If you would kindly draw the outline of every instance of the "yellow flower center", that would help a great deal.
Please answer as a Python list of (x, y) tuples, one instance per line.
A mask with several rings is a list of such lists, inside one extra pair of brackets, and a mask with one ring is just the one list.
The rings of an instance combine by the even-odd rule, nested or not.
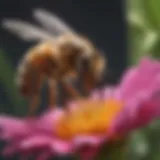
[(65, 111), (65, 112), (60, 119), (57, 124), (56, 132), (58, 136), (65, 139), (69, 139), (77, 135), (97, 135), (105, 134), (112, 123), (112, 122), (116, 117), (118, 113), (122, 110), (123, 103), (119, 101), (115, 100), (100, 101), (88, 100), (85, 100), (77, 102), (78, 107), (72, 111)]

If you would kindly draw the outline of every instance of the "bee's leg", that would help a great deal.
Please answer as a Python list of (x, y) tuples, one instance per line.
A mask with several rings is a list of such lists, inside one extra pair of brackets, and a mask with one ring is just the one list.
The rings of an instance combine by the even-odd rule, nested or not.
[(30, 97), (29, 96), (30, 100), (29, 104), (30, 102), (29, 107), (29, 116), (33, 116), (35, 113), (40, 103), (40, 97), (41, 89), (43, 82), (44, 78), (43, 75), (37, 75), (35, 82), (33, 85), (33, 92), (31, 96)]
[(90, 73), (84, 71), (82, 74), (82, 83), (84, 90), (85, 94), (87, 94), (88, 95), (95, 86), (96, 85), (95, 80), (90, 74)]
[(36, 93), (30, 97), (30, 101), (29, 110), (29, 116), (34, 116), (35, 113), (37, 109), (40, 102), (40, 93), (38, 92)]
[(48, 92), (49, 96), (48, 94), (49, 98), (49, 107), (53, 108), (56, 104), (57, 97), (56, 99), (57, 95), (57, 82), (53, 79), (49, 79), (48, 82)]
[(80, 98), (81, 98), (81, 94), (74, 88), (68, 80), (63, 80), (62, 79), (61, 84), (63, 88), (66, 92), (68, 95), (69, 93), (69, 97), (70, 96), (73, 98), (77, 98), (75, 99)]

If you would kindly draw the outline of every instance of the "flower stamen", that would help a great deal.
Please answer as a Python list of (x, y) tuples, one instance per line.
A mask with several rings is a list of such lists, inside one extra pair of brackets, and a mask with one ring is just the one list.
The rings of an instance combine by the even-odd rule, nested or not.
[(115, 100), (100, 101), (96, 101), (90, 100), (92, 101), (84, 101), (86, 100), (78, 102), (78, 106), (75, 110), (70, 112), (66, 112), (60, 119), (57, 124), (56, 132), (59, 137), (67, 139), (74, 137), (72, 136), (81, 135), (97, 135), (104, 134), (108, 131), (107, 130), (112, 123), (112, 122), (120, 111), (122, 110), (123, 103), (119, 101)]

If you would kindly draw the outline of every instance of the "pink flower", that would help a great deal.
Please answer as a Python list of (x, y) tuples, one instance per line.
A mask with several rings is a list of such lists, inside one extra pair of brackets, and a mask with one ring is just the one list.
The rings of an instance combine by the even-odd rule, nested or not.
[(131, 130), (135, 128), (140, 127), (144, 125), (149, 123), (153, 118), (159, 118), (160, 112), (160, 106), (159, 108), (160, 102), (160, 62), (158, 61), (147, 58), (143, 58), (141, 62), (138, 67), (134, 67), (130, 69), (125, 73), (120, 82), (118, 91), (120, 96), (121, 97), (119, 98), (124, 100), (126, 105), (126, 109), (120, 114), (120, 118), (117, 118), (114, 128), (115, 132), (119, 132), (119, 130)]
[[(11, 118), (10, 116), (0, 116), (0, 138), (9, 142), (9, 147), (5, 147), (4, 155), (12, 155), (17, 152), (23, 155), (36, 153), (40, 153), (40, 157), (43, 159), (59, 154), (81, 153), (81, 159), (89, 159), (98, 151), (100, 146), (105, 142), (116, 141), (117, 138), (120, 138), (128, 134), (133, 130), (144, 126), (151, 122), (153, 119), (159, 118), (160, 112), (160, 62), (149, 58), (143, 58), (139, 65), (127, 70), (117, 86), (109, 87), (104, 87), (103, 89), (95, 90), (88, 98), (71, 102), (63, 109), (56, 108), (51, 111), (48, 111), (39, 117), (35, 118), (31, 120)], [(86, 151), (84, 154), (84, 147)]]

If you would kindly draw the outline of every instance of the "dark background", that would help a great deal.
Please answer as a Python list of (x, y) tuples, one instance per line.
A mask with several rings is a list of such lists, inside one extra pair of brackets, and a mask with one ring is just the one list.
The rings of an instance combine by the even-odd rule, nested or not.
[[(28, 21), (34, 22), (31, 16), (31, 12), (32, 8), (39, 7), (48, 9), (50, 11), (55, 13), (62, 18), (69, 24), (79, 32), (86, 35), (100, 48), (104, 51), (109, 63), (109, 67), (111, 72), (111, 77), (110, 81), (115, 82), (120, 76), (126, 66), (126, 39), (125, 32), (126, 34), (126, 29), (124, 17), (124, 5), (121, 0), (31, 0), (27, 1), (19, 0), (0, 0), (0, 21), (4, 18), (12, 18), (16, 17), (21, 18)], [(25, 51), (31, 44), (22, 41), (15, 36), (0, 28), (0, 47), (7, 55), (10, 59), (15, 68), (20, 58)], [(1, 84), (0, 89), (1, 97), (0, 104), (9, 104), (5, 90), (5, 88)], [(0, 65), (0, 69), (5, 71), (4, 67)], [(13, 83), (12, 78), (9, 83)]]

